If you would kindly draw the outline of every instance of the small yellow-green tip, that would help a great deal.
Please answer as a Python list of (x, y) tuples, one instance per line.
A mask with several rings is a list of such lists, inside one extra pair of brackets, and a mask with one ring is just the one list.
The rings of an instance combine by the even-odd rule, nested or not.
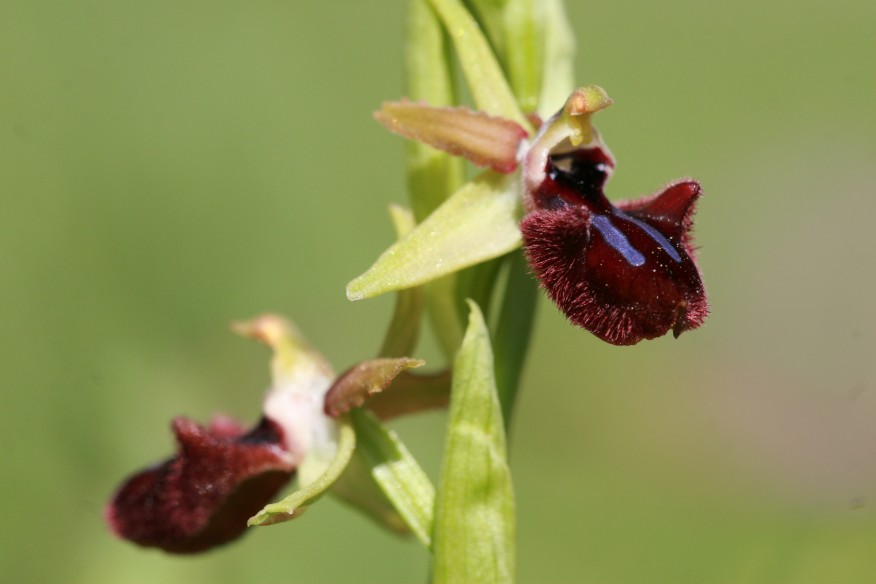
[(572, 116), (591, 114), (606, 108), (611, 105), (613, 101), (602, 87), (595, 85), (588, 85), (576, 89), (571, 95), (567, 101), (566, 106), (566, 112)]

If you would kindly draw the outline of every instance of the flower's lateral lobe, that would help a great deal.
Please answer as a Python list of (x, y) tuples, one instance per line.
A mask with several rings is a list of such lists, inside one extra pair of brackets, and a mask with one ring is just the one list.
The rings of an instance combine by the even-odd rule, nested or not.
[[(654, 339), (673, 329), (675, 336), (701, 325), (708, 313), (706, 294), (695, 258), (690, 233), (694, 209), (702, 191), (697, 181), (679, 180), (653, 196), (612, 205), (604, 195), (604, 186), (616, 165), (613, 158), (588, 120), (593, 111), (579, 89), (558, 114), (542, 126), (524, 160), (524, 203), (528, 213), (521, 224), (524, 244), (532, 269), (551, 298), (574, 324), (581, 326), (603, 340), (616, 345), (632, 345), (643, 339)], [(607, 100), (595, 101), (600, 109), (611, 103)]]

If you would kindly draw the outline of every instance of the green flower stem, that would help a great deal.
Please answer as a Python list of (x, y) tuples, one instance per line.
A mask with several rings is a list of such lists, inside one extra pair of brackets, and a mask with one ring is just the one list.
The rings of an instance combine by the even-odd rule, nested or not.
[[(423, 287), (414, 287), (398, 291), (396, 298), (396, 302), (392, 319), (386, 333), (382, 347), (378, 353), (378, 357), (403, 357), (412, 354), (419, 337), (421, 318), (425, 302), (425, 292)], [(403, 238), (415, 228), (415, 222), (411, 212), (399, 206), (392, 205), (389, 210), (396, 231), (397, 239)]]
[(486, 319), (490, 320), (492, 300), (495, 295), (495, 287), (501, 271), (506, 262), (507, 254), (459, 272), (457, 276), (456, 296), (458, 309), (462, 315), (467, 308), (467, 299), (474, 300), (482, 309)]

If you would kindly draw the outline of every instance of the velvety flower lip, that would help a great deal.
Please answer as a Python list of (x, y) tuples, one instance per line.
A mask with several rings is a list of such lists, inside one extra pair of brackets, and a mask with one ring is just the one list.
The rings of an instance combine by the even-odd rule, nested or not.
[(106, 521), (115, 534), (143, 546), (156, 547), (172, 553), (195, 553), (226, 543), (240, 536), (245, 529), (247, 519), (269, 502), (294, 474), (296, 466), (286, 447), (282, 427), (265, 417), (249, 432), (227, 417), (218, 417), (207, 428), (181, 416), (172, 421), (172, 429), (177, 441), (177, 455), (167, 461), (132, 476), (119, 488), (105, 510)]
[(661, 336), (670, 330), (677, 336), (702, 324), (708, 313), (706, 294), (695, 258), (691, 237), (692, 217), (702, 189), (695, 180), (682, 180), (671, 184), (655, 195), (614, 205), (605, 197), (603, 189), (615, 166), (613, 158), (598, 140), (580, 147), (573, 147), (566, 139), (545, 152), (532, 151), (525, 178), (527, 215), (521, 223), (524, 244), (532, 269), (549, 295), (573, 323), (586, 329), (601, 339), (616, 345), (629, 345)]

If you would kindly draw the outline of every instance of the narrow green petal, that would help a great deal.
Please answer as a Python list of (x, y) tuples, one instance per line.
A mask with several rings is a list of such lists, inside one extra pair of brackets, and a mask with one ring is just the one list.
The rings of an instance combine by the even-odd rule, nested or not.
[(520, 246), (521, 240), (518, 224), (519, 218), (519, 186), (513, 175), (503, 175), (487, 171), (465, 185), (406, 237), (386, 250), (368, 271), (351, 282), (347, 288), (347, 297), (351, 300), (369, 298), (387, 292), (416, 286), (467, 267), (501, 255)]
[(498, 62), (481, 30), (472, 16), (458, 0), (429, 0), (441, 18), (452, 39), (472, 95), (478, 108), (492, 115), (501, 116), (516, 122), (528, 131), (533, 129), (521, 111)]
[(434, 487), (417, 462), (394, 432), (383, 425), (367, 410), (353, 410), (351, 414), (358, 440), (358, 451), (371, 470), (373, 478), (418, 539), (428, 549), (431, 545), (431, 539), (435, 491)]
[(469, 324), (455, 363), (448, 428), (439, 490), (437, 496), (433, 541), (434, 563), (433, 584), (467, 583), (490, 584), (507, 584), (514, 581), (515, 563), (515, 511), (510, 471), (507, 464), (505, 436), (494, 376), (493, 359), (488, 332), (479, 308), (471, 301)]
[(279, 502), (267, 505), (256, 515), (248, 520), (248, 526), (264, 526), (284, 522), (299, 517), (306, 509), (312, 503), (324, 494), (343, 472), (350, 460), (356, 446), (356, 436), (349, 419), (345, 417), (338, 420), (338, 444), (334, 456), (319, 476), (310, 483), (302, 485), (300, 489), (285, 498)]
[(538, 102), (538, 112), (541, 117), (546, 119), (560, 108), (575, 86), (574, 70), (575, 38), (568, 21), (563, 0), (540, 0), (544, 13), (545, 41), (543, 53), (544, 67), (540, 96)]
[[(398, 291), (392, 319), (385, 335), (383, 344), (378, 354), (379, 358), (402, 357), (413, 353), (419, 337), (422, 315), (426, 302), (424, 289), (420, 286)], [(391, 205), (389, 210), (396, 232), (397, 239), (401, 239), (408, 235), (415, 228), (415, 221), (412, 213), (408, 210), (396, 205)]]

